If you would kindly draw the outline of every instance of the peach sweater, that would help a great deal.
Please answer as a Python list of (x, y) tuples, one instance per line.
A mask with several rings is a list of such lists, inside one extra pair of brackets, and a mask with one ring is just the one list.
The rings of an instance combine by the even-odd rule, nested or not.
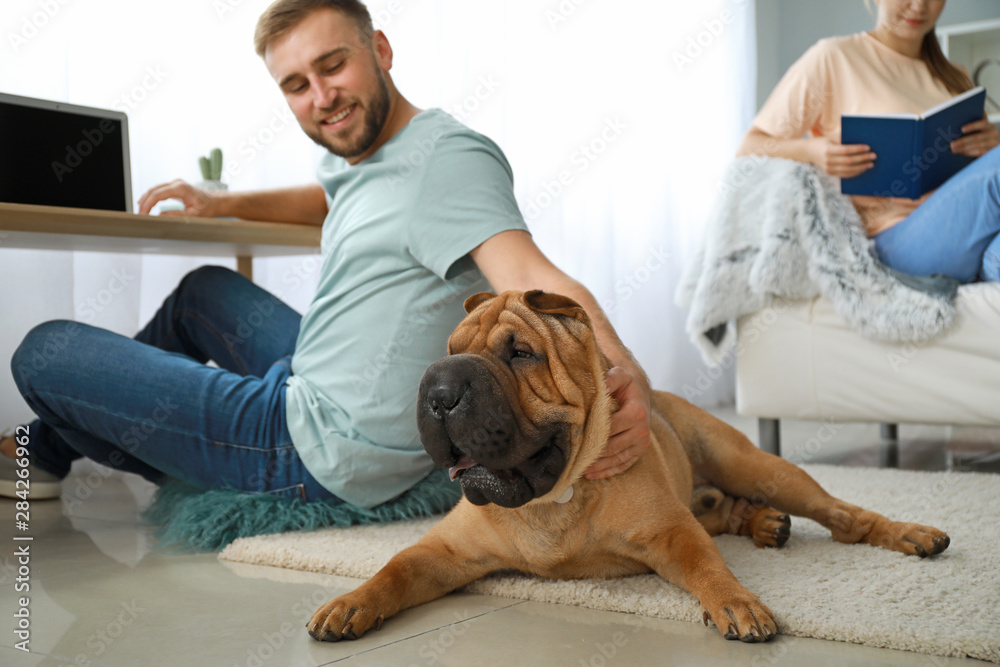
[[(866, 32), (820, 40), (793, 64), (772, 92), (752, 124), (766, 133), (779, 138), (825, 137), (839, 142), (842, 113), (920, 113), (953, 97), (944, 84), (937, 80), (922, 59), (906, 57), (883, 44)], [(901, 221), (913, 208), (889, 199), (870, 197), (852, 197), (865, 225), (867, 233), (871, 236)]]

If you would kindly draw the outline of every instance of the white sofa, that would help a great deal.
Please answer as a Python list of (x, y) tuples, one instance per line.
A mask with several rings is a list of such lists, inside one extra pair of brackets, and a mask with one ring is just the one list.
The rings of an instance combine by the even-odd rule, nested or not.
[(896, 424), (907, 423), (982, 426), (1000, 426), (1000, 284), (980, 283), (960, 287), (956, 302), (958, 317), (954, 327), (933, 341), (914, 344), (886, 344), (864, 338), (847, 325), (825, 297), (791, 302), (741, 318), (738, 325), (737, 413), (760, 418), (761, 448), (780, 455), (780, 419), (881, 423), (889, 445), (884, 463), (898, 466)]

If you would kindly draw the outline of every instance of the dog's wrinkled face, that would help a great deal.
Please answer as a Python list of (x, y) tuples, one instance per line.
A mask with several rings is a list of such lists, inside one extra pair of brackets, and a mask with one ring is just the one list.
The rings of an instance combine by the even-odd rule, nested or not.
[(466, 300), (468, 315), (449, 338), (449, 356), (430, 366), (422, 378), (418, 398), (418, 425), (423, 445), (437, 465), (448, 468), (453, 479), (459, 479), (467, 499), (478, 506), (490, 503), (509, 508), (518, 507), (548, 494), (579, 458), (579, 448), (592, 404), (604, 390), (603, 362), (586, 314), (578, 304), (567, 297), (535, 291), (523, 293), (512, 291), (496, 296), (484, 292)]

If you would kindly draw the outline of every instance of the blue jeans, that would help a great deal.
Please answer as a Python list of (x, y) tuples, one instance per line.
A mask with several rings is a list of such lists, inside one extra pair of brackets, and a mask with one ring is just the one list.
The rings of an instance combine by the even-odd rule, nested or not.
[(964, 283), (977, 281), (1000, 281), (1000, 152), (1000, 146), (977, 159), (946, 182), (903, 221), (874, 236), (877, 253), (884, 264), (892, 268), (911, 275), (924, 276), (938, 273), (948, 275)]
[[(33, 464), (60, 477), (68, 474), (72, 461), (83, 456), (116, 469), (136, 473), (155, 483), (169, 476), (206, 489), (228, 488), (311, 500), (338, 500), (306, 471), (292, 443), (286, 420), (286, 380), (291, 374), (290, 362), (299, 330), (300, 316), (283, 302), (233, 271), (219, 267), (202, 267), (187, 275), (145, 329), (133, 339), (77, 322), (51, 321), (31, 329), (11, 361), (14, 379), (24, 399), (40, 419), (30, 424), (28, 449)], [(218, 367), (205, 365), (211, 359)]]

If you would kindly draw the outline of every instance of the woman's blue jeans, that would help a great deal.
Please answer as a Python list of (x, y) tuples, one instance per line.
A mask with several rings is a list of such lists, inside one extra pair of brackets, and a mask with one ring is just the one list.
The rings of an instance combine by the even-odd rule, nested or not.
[(155, 483), (169, 476), (203, 488), (229, 488), (312, 500), (337, 500), (306, 471), (292, 443), (286, 420), (286, 380), (291, 374), (290, 362), (299, 330), (300, 316), (284, 303), (235, 272), (221, 267), (202, 267), (187, 275), (145, 329), (133, 339), (69, 320), (43, 323), (30, 331), (12, 358), (12, 374), (24, 399), (40, 419), (28, 425), (30, 458), (35, 465), (61, 477), (69, 472), (72, 461), (83, 456), (116, 469), (136, 473)]
[(902, 272), (918, 276), (946, 274), (964, 283), (977, 281), (1000, 281), (1000, 152), (1000, 146), (977, 159), (946, 182), (903, 221), (874, 236), (877, 253), (885, 265)]

